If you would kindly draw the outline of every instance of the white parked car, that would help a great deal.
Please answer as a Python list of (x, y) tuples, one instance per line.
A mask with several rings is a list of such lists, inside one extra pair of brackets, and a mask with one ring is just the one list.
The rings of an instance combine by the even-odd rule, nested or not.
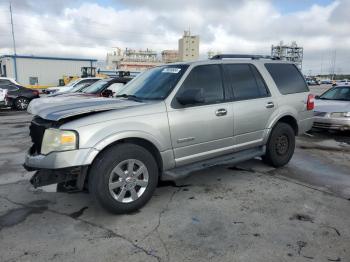
[(87, 78), (79, 78), (68, 83), (67, 85), (63, 86), (51, 87), (44, 90), (43, 92), (47, 94), (61, 93), (65, 93), (74, 92), (78, 91), (83, 88), (90, 85), (95, 82), (102, 79), (103, 78), (95, 77), (89, 77)]
[(5, 106), (6, 106), (7, 102), (6, 99), (7, 93), (7, 89), (1, 89), (0, 87), (0, 107)]
[(345, 79), (341, 80), (337, 80), (336, 83), (337, 86), (341, 86), (350, 85), (350, 81), (348, 79)]

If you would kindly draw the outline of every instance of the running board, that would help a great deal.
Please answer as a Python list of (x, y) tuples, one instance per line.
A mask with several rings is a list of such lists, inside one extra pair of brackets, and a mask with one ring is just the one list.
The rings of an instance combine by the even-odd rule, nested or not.
[(176, 180), (187, 177), (190, 173), (204, 169), (210, 167), (221, 165), (233, 165), (257, 157), (264, 155), (266, 150), (265, 146), (249, 149), (221, 156), (206, 160), (201, 161), (164, 171), (162, 175), (161, 180), (165, 181), (172, 180)]

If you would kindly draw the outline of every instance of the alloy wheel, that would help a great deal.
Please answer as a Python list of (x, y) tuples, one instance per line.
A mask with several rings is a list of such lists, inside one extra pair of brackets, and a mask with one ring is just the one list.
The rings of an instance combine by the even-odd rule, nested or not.
[(16, 101), (16, 105), (17, 109), (23, 110), (27, 109), (29, 103), (28, 99), (24, 98), (18, 98)]
[(113, 198), (119, 202), (125, 203), (129, 203), (134, 201), (141, 197), (141, 196), (145, 191), (148, 184), (149, 176), (147, 168), (145, 164), (140, 161), (136, 159), (128, 159), (121, 162), (114, 168), (110, 174), (109, 181), (109, 191)]

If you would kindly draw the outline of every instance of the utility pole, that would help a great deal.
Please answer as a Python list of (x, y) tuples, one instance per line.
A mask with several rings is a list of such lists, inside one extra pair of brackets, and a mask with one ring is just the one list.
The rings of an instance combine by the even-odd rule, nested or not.
[(12, 31), (13, 47), (14, 55), (16, 55), (16, 45), (14, 31), (13, 18), (12, 13), (12, 9), (11, 0), (10, 3), (10, 11), (11, 25)]
[(335, 72), (336, 60), (336, 50), (334, 50), (332, 54), (331, 63), (331, 73), (332, 77), (331, 75), (331, 80), (334, 80), (335, 76)]
[(11, 1), (9, 1), (10, 13), (11, 22), (12, 34), (13, 45), (14, 57), (14, 64), (15, 78), (16, 82), (17, 80), (17, 70), (16, 55), (17, 57), (16, 46), (14, 30), (13, 20), (12, 11), (12, 6)]

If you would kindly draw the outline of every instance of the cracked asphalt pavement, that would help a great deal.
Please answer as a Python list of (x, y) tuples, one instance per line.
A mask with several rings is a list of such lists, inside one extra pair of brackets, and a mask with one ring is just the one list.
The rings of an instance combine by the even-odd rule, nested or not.
[(327, 261), (350, 261), (350, 134), (339, 133), (313, 132), (298, 138), (294, 157), (285, 168), (275, 169), (265, 165), (257, 158), (235, 166), (218, 166), (194, 173), (189, 177), (176, 183), (161, 183), (150, 202), (139, 211), (128, 215), (111, 215), (96, 205), (88, 193), (57, 193), (52, 186), (36, 190), (28, 183), (32, 173), (25, 171), (22, 167), (25, 151), (30, 145), (28, 126), (31, 118), (27, 113), (0, 111), (0, 261)]

